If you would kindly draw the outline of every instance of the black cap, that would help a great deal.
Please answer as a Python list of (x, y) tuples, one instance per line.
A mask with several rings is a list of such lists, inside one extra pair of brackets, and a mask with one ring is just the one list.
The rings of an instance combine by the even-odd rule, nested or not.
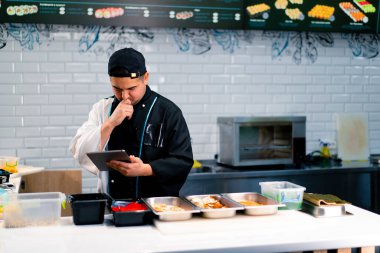
[(146, 73), (146, 69), (144, 56), (139, 52), (132, 48), (125, 48), (114, 52), (111, 56), (108, 63), (108, 72), (109, 76), (118, 77), (125, 77), (136, 78), (141, 76)]

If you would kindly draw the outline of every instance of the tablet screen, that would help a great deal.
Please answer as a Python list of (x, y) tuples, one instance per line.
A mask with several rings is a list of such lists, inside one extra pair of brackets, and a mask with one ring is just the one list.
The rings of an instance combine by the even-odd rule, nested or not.
[(108, 167), (106, 163), (112, 160), (124, 161), (125, 162), (130, 162), (129, 156), (125, 150), (110, 150), (112, 151), (92, 152), (86, 153), (89, 158), (95, 165), (100, 171), (108, 171)]

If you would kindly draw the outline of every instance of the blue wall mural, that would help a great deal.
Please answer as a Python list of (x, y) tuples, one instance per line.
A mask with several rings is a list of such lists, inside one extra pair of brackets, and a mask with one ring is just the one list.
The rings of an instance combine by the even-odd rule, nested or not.
[[(122, 47), (128, 46), (132, 46), (138, 43), (153, 43), (155, 35), (153, 30), (147, 28), (143, 29), (123, 27), (79, 26), (49, 25), (39, 24), (0, 24), (0, 50), (6, 46), (9, 37), (20, 43), (21, 47), (28, 50), (32, 50), (39, 44), (52, 42), (55, 37), (50, 35), (56, 32), (69, 31), (74, 32), (83, 31), (83, 35), (78, 42), (78, 51), (82, 53), (94, 53), (98, 55), (105, 54), (109, 55), (116, 50)], [(197, 55), (204, 54), (211, 50), (213, 46), (217, 45), (221, 47), (223, 51), (232, 54), (242, 43), (253, 44), (258, 31), (220, 30), (198, 29), (166, 29), (165, 31), (173, 37), (173, 41), (181, 52), (187, 53), (188, 52)], [(334, 37), (329, 33), (291, 32), (285, 32), (262, 31), (262, 38), (271, 41), (272, 45), (272, 59), (277, 60), (283, 57), (291, 57), (293, 62), (298, 65), (306, 61), (311, 64), (315, 63), (318, 58), (318, 48), (323, 47), (334, 47)], [(342, 39), (346, 40), (349, 48), (350, 48), (354, 57), (361, 57), (369, 59), (378, 57), (380, 48), (380, 38), (378, 34), (341, 34)], [(101, 34), (109, 44), (107, 45), (97, 43)]]

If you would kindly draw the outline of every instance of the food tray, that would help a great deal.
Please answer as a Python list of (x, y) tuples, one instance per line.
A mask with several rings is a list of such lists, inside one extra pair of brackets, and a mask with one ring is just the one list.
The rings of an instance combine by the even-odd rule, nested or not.
[[(130, 199), (126, 200), (116, 200), (111, 203), (108, 207), (113, 216), (113, 221), (114, 225), (118, 227), (123, 226), (132, 226), (143, 225), (152, 223), (153, 214), (151, 210), (147, 206), (146, 204)], [(134, 210), (127, 207), (136, 203), (142, 207), (146, 208), (145, 210), (141, 209), (141, 210), (138, 209)], [(119, 210), (117, 209), (120, 205), (121, 209)], [(112, 208), (116, 206), (116, 209)]]
[[(158, 216), (160, 220), (171, 221), (186, 220), (191, 218), (193, 213), (199, 213), (200, 211), (190, 203), (189, 203), (183, 199), (178, 197), (152, 197), (150, 198), (144, 198), (142, 199), (152, 211), (154, 214)], [(184, 211), (164, 211), (160, 212), (154, 209), (154, 206), (159, 204), (163, 204), (178, 207), (184, 209)]]
[[(282, 204), (279, 204), (274, 200), (266, 197), (258, 193), (252, 192), (242, 192), (240, 193), (225, 193), (221, 195), (224, 196), (236, 202), (244, 207), (244, 210), (245, 214), (250, 215), (267, 215), (276, 214), (278, 210), (278, 207), (282, 207), (286, 205)], [(243, 201), (252, 201), (261, 204), (256, 206), (247, 205), (243, 203), (240, 203)]]
[(303, 201), (302, 207), (302, 211), (306, 212), (316, 217), (332, 217), (343, 216), (347, 214), (345, 209), (345, 205), (341, 205), (321, 206), (317, 206), (309, 202), (305, 201)]
[[(186, 199), (190, 202), (195, 206), (199, 208), (201, 212), (203, 217), (208, 218), (225, 218), (235, 216), (237, 210), (243, 210), (244, 208), (243, 206), (227, 198), (226, 198), (219, 194), (206, 194), (204, 195), (194, 195), (186, 196)], [(200, 199), (201, 200), (209, 197), (213, 198), (215, 199), (221, 203), (226, 208), (202, 208), (196, 205), (192, 200), (195, 198), (199, 200)]]
[(135, 226), (149, 224), (152, 222), (152, 211), (150, 210), (140, 210), (142, 211), (137, 211), (117, 212), (112, 212), (113, 216), (113, 222), (116, 227), (127, 226)]

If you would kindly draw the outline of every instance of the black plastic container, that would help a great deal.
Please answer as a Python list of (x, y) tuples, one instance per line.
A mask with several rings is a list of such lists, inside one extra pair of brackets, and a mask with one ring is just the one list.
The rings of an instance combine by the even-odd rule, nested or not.
[(71, 203), (74, 224), (77, 225), (102, 224), (104, 220), (105, 206), (107, 201), (105, 195), (98, 193), (90, 193), (88, 194), (76, 194), (68, 196)]
[[(120, 200), (116, 200), (108, 202), (108, 207), (113, 216), (113, 221), (114, 225), (118, 227), (123, 226), (135, 226), (148, 224), (152, 224), (154, 214), (153, 213), (145, 204), (137, 200), (138, 201), (131, 199), (124, 199)], [(112, 204), (116, 203), (117, 202), (124, 202), (128, 203), (137, 202), (143, 205), (148, 209), (146, 210), (142, 210), (120, 211), (113, 211), (112, 208)]]
[(138, 211), (118, 212), (112, 212), (113, 214), (113, 221), (114, 225), (118, 227), (121, 226), (136, 226), (140, 225), (151, 224), (152, 223), (153, 213), (149, 210), (140, 210), (142, 211)]
[(0, 184), (7, 183), (9, 182), (9, 178), (11, 173), (2, 169), (0, 169)]

